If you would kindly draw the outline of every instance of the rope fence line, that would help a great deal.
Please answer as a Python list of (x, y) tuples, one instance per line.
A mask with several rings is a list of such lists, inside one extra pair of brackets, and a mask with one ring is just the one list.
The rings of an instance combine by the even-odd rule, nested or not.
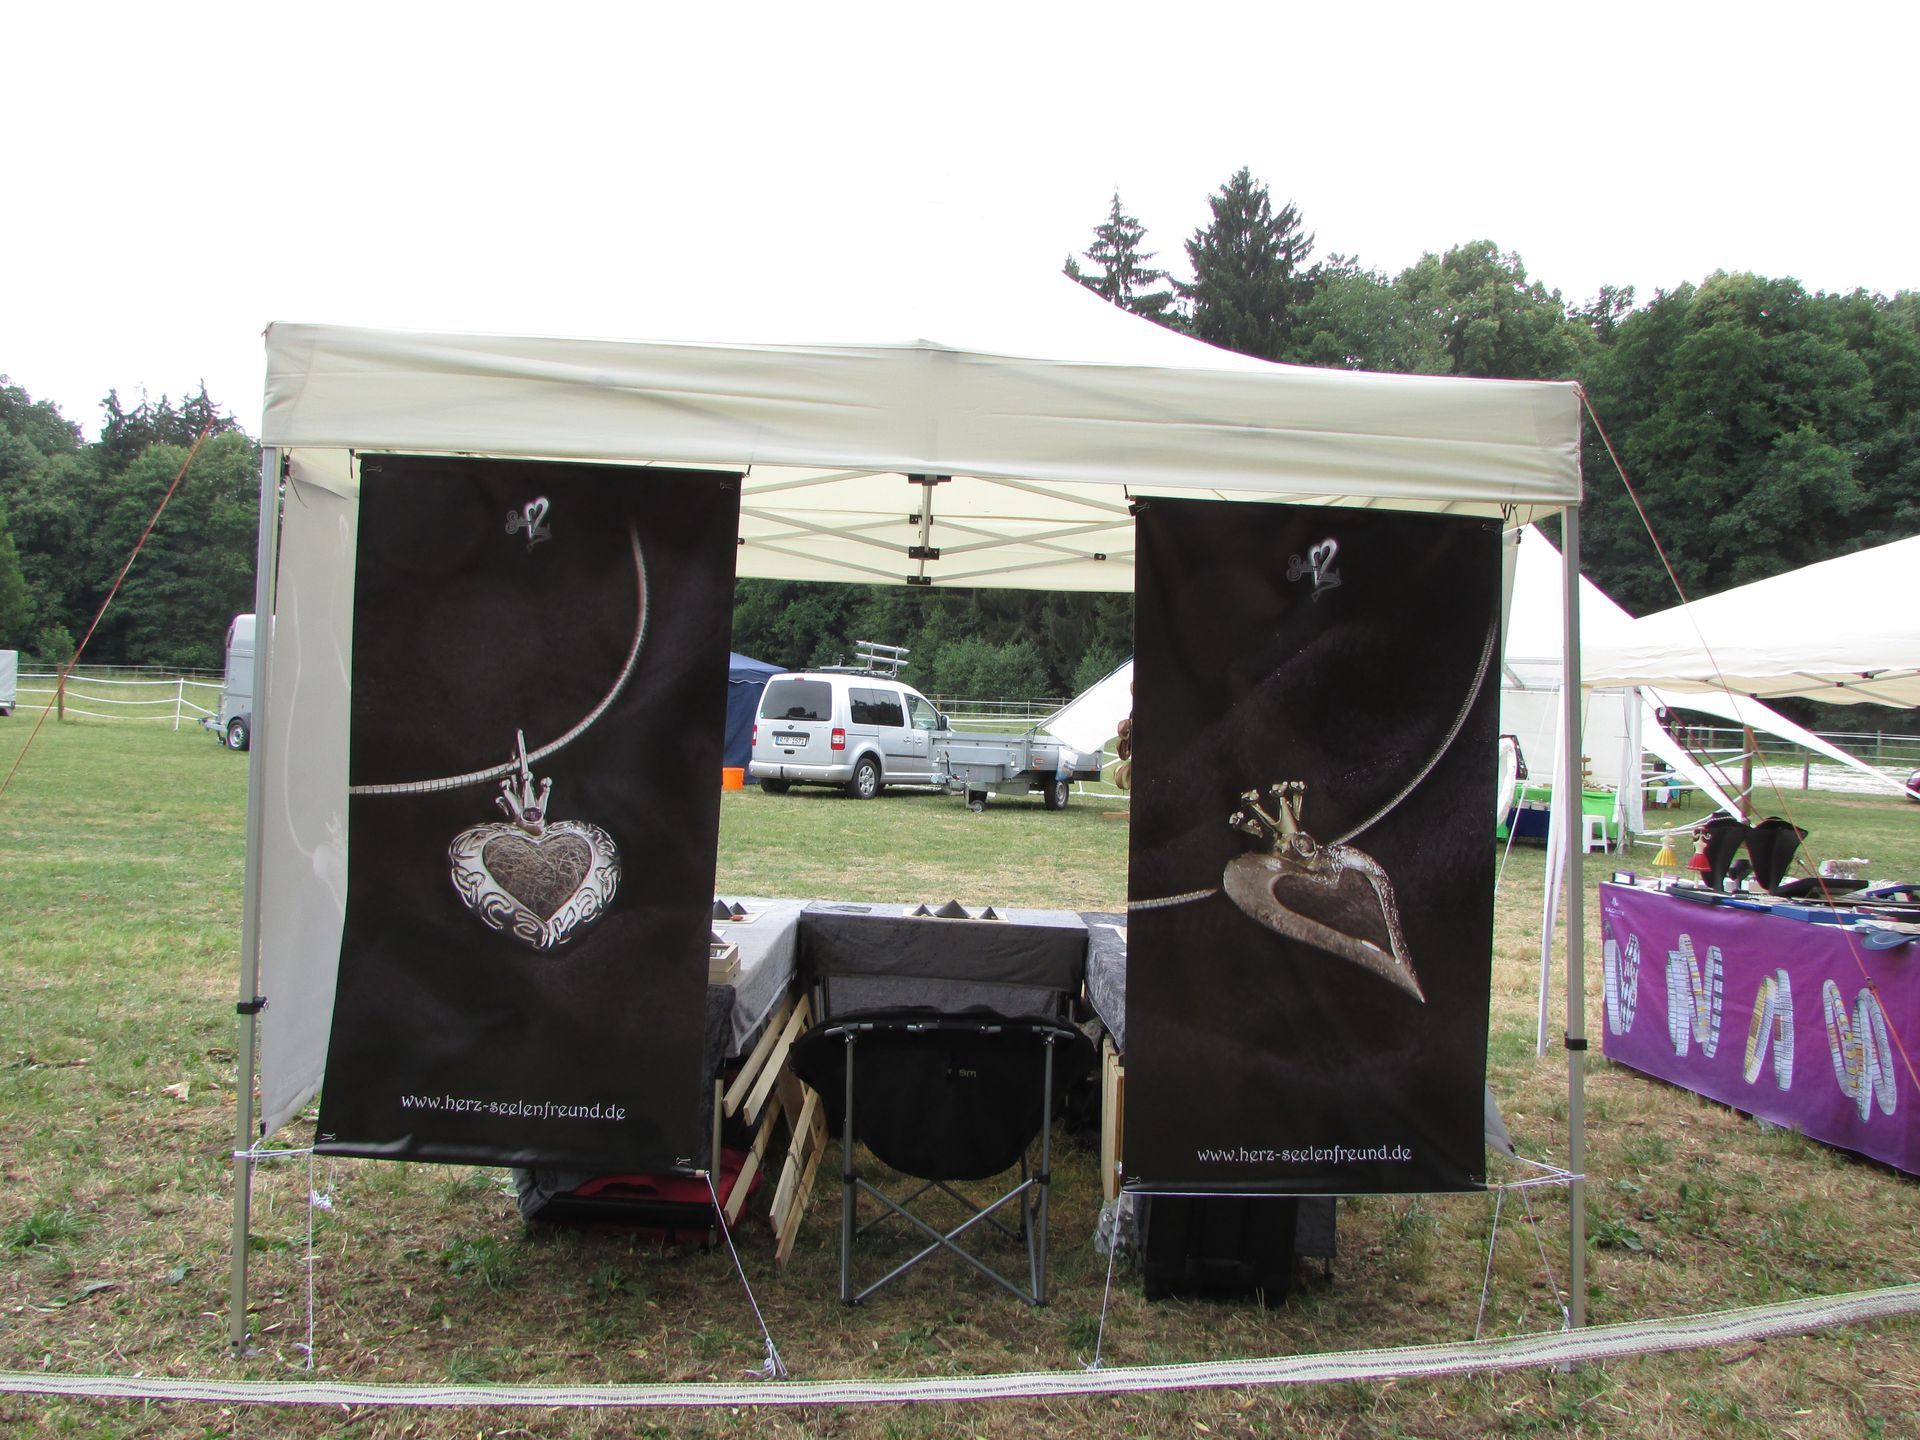
[[(62, 717), (170, 724), (177, 730), (184, 723), (196, 723), (217, 713), (224, 684), (219, 680), (202, 680), (180, 675), (125, 679), (107, 676), (68, 676), (63, 685), (57, 673), (22, 672), (18, 678), (13, 707), (22, 711), (59, 711)], [(124, 697), (109, 692), (109, 687), (138, 692)], [(113, 707), (103, 710), (89, 707)]]
[(81, 1398), (230, 1404), (467, 1407), (624, 1408), (726, 1406), (813, 1406), (978, 1401), (1348, 1382), (1493, 1373), (1736, 1345), (1920, 1314), (1920, 1283), (1708, 1313), (1486, 1340), (1213, 1362), (1012, 1373), (932, 1379), (654, 1383), (648, 1384), (490, 1386), (359, 1384), (324, 1381), (230, 1381), (167, 1377), (0, 1373), (0, 1392)]

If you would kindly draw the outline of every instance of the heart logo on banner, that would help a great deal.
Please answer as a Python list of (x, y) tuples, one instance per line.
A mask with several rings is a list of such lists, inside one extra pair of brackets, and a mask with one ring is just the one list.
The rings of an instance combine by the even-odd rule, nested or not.
[(452, 881), (463, 903), (489, 928), (500, 930), (536, 950), (552, 950), (563, 945), (601, 916), (614, 898), (621, 876), (619, 849), (603, 829), (583, 821), (548, 822), (538, 836), (519, 825), (496, 822), (473, 827), (456, 836), (449, 848)]

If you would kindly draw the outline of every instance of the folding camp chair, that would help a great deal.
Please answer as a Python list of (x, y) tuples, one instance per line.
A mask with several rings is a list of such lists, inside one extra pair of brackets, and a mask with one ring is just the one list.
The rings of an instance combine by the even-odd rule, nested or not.
[[(819, 1025), (795, 1044), (791, 1059), (796, 1074), (825, 1098), (840, 1097), (839, 1129), (842, 1150), (841, 1299), (855, 1305), (934, 1255), (952, 1254), (1030, 1305), (1045, 1304), (1052, 1119), (1066, 1088), (1091, 1072), (1093, 1044), (1074, 1026), (1046, 1016), (1006, 1017), (982, 1008), (953, 1014), (912, 1007), (869, 1011)], [(897, 1218), (919, 1232), (929, 1243), (870, 1284), (856, 1290), (852, 1271), (855, 1238)], [(990, 1230), (1022, 1247), (1026, 1265), (1024, 1285), (993, 1267), (972, 1248)], [(881, 1163), (921, 1184), (897, 1199), (859, 1175), (857, 1155), (862, 1144)], [(938, 1194), (958, 1203), (966, 1218), (944, 1229), (911, 1208)], [(1018, 1181), (998, 1196), (970, 1197), (954, 1182), (979, 1181), (1017, 1171)], [(862, 1194), (879, 1201), (881, 1214), (862, 1226), (858, 1218)], [(1038, 1167), (1027, 1162), (1037, 1136)], [(1010, 1210), (1018, 1214), (1017, 1228), (1002, 1217)]]

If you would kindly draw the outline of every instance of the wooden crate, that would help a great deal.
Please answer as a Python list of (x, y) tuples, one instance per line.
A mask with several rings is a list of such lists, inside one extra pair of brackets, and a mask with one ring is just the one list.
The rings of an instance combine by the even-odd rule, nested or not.
[(1118, 1197), (1123, 1159), (1125, 1075), (1124, 1061), (1114, 1046), (1111, 1035), (1102, 1039), (1101, 1169), (1103, 1202), (1110, 1204)]

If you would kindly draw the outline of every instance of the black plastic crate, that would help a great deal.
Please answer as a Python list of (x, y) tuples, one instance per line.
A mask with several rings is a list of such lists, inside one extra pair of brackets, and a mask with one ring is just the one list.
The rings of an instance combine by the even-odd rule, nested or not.
[(1160, 1196), (1142, 1197), (1141, 1238), (1145, 1295), (1152, 1300), (1172, 1295), (1233, 1296), (1261, 1293), (1270, 1303), (1280, 1301), (1291, 1291), (1300, 1200), (1290, 1197), (1252, 1196)]

